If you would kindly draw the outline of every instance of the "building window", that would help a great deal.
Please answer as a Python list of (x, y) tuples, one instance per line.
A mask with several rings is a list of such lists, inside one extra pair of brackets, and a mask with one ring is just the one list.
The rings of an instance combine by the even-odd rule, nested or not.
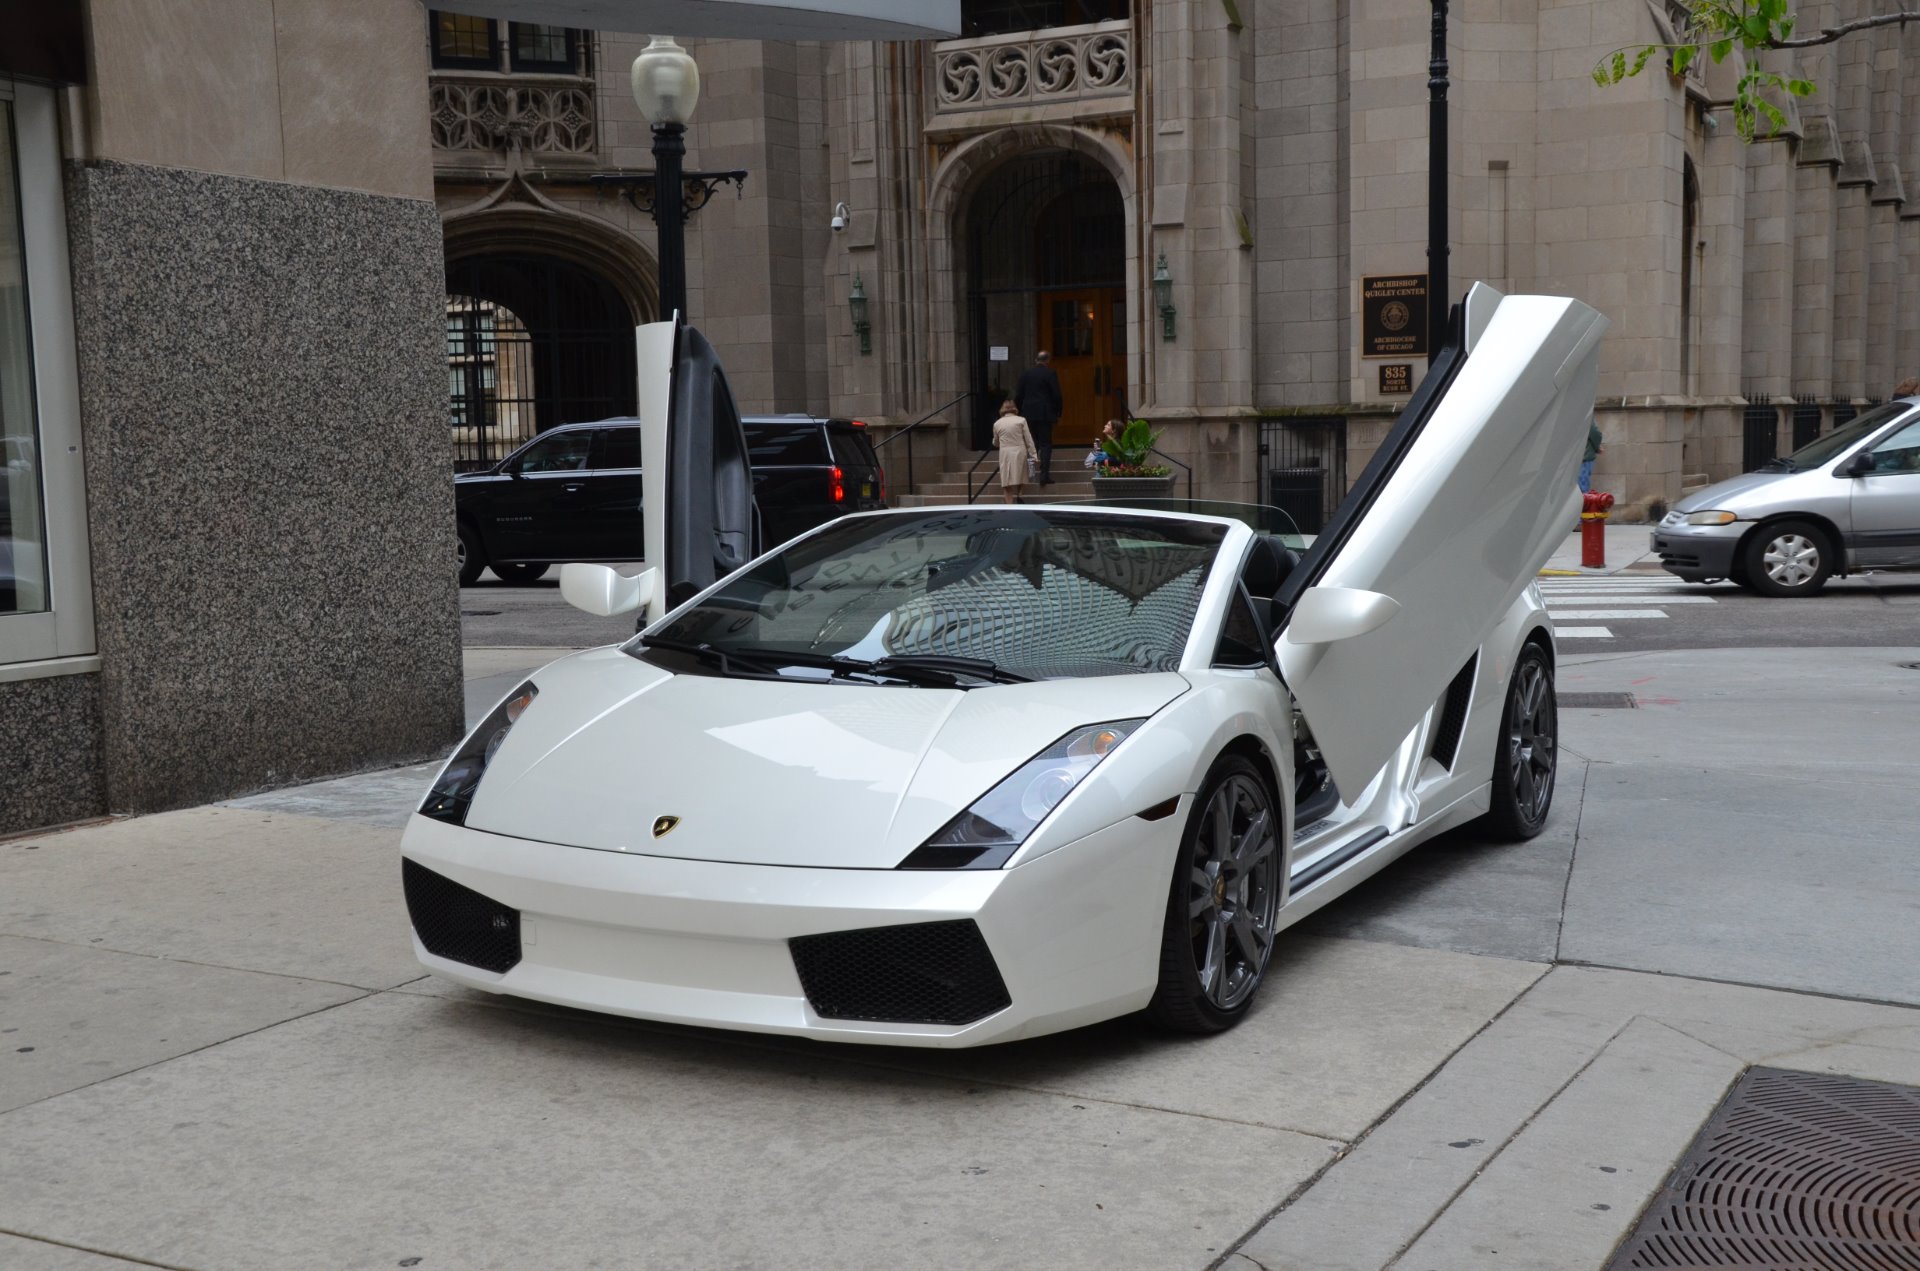
[(962, 0), (962, 36), (972, 38), (1122, 20), (1130, 17), (1130, 0)]
[(0, 679), (94, 667), (47, 665), (94, 653), (76, 362), (54, 91), (0, 78), (0, 461)]
[(524, 72), (568, 74), (574, 71), (573, 55), (574, 33), (570, 28), (542, 24), (512, 23), (511, 28), (511, 66), (514, 71)]
[(436, 69), (499, 70), (497, 50), (497, 23), (490, 19), (436, 11), (428, 14), (432, 41), (432, 64)]

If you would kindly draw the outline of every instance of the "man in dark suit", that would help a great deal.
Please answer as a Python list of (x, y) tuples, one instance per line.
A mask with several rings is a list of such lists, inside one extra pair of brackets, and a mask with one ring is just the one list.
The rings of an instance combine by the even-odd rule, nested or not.
[(1014, 399), (1021, 414), (1026, 420), (1038, 451), (1039, 485), (1052, 484), (1050, 470), (1053, 430), (1062, 413), (1063, 400), (1058, 376), (1050, 366), (1050, 354), (1043, 350), (1037, 354), (1035, 365), (1023, 371), (1015, 390)]

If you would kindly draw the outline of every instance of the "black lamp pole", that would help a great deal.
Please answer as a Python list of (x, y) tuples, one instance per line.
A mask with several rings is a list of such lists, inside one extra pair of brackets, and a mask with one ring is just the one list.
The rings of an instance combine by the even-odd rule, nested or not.
[(1445, 340), (1450, 310), (1448, 268), (1448, 157), (1447, 98), (1449, 68), (1446, 42), (1447, 0), (1432, 0), (1432, 45), (1430, 65), (1429, 214), (1428, 347), (1436, 350)]
[(654, 160), (654, 194), (651, 211), (657, 230), (659, 278), (659, 317), (665, 321), (678, 311), (684, 318), (686, 311), (686, 286), (684, 233), (686, 210), (683, 196), (683, 161), (685, 154), (685, 125), (680, 123), (657, 123), (652, 125), (652, 152)]

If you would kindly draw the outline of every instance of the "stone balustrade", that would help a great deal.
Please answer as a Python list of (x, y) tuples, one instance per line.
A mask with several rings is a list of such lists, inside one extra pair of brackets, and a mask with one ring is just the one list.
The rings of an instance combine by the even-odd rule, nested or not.
[(1115, 21), (976, 39), (944, 41), (933, 46), (935, 109), (938, 114), (1119, 96), (1132, 93), (1132, 26), (1129, 20)]

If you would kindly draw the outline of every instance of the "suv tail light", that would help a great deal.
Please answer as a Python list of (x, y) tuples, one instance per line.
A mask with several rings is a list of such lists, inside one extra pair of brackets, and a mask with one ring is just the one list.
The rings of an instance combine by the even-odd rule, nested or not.
[(832, 470), (832, 500), (836, 503), (844, 502), (845, 498), (844, 474), (842, 468), (836, 465)]

